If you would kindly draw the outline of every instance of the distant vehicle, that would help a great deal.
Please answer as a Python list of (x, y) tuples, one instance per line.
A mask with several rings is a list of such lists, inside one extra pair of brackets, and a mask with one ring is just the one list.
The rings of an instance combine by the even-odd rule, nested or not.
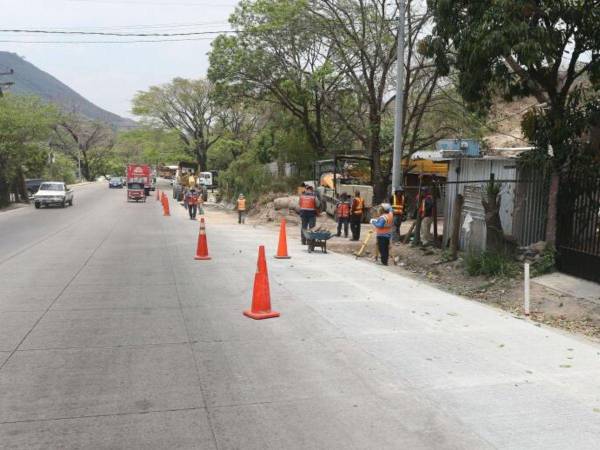
[(213, 189), (216, 187), (215, 180), (215, 173), (217, 173), (212, 171), (208, 171), (206, 172), (200, 172), (199, 179), (198, 181), (199, 185), (203, 186), (207, 189)]
[(171, 166), (158, 166), (157, 169), (157, 173), (159, 177), (166, 179), (174, 179), (178, 166), (174, 165), (169, 165)]
[(43, 180), (41, 179), (26, 179), (25, 181), (26, 185), (26, 189), (29, 195), (29, 197), (31, 197), (38, 191), (40, 186), (43, 182)]
[(43, 206), (58, 205), (64, 208), (68, 203), (71, 207), (73, 204), (73, 191), (63, 182), (43, 182), (40, 186), (39, 190), (34, 194), (34, 203), (36, 210)]
[(337, 155), (332, 159), (315, 161), (313, 186), (316, 186), (316, 194), (321, 203), (321, 209), (334, 218), (336, 211), (336, 205), (343, 192), (351, 198), (356, 191), (360, 192), (365, 204), (364, 220), (368, 221), (370, 217), (370, 210), (373, 205), (373, 182), (372, 178), (373, 168), (373, 160), (368, 157), (345, 155)]
[(199, 164), (195, 162), (182, 161), (178, 164), (173, 185), (173, 198), (179, 201), (183, 200), (185, 189), (196, 185), (196, 178), (195, 174), (198, 174), (199, 170)]
[(151, 185), (151, 170), (149, 165), (143, 164), (127, 164), (127, 180), (128, 190), (130, 183), (141, 183), (143, 187), (144, 193), (146, 196), (150, 195)]
[(118, 188), (122, 189), (124, 186), (124, 182), (122, 178), (120, 177), (111, 177), (109, 183), (108, 182), (109, 188)]
[(146, 197), (145, 192), (144, 183), (140, 182), (127, 182), (127, 202), (134, 201), (139, 202), (140, 200), (144, 202), (146, 201)]

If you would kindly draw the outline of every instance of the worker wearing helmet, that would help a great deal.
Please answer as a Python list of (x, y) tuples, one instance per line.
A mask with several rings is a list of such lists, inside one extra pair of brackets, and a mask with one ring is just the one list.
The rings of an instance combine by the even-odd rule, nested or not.
[(405, 207), (405, 198), (404, 189), (401, 187), (397, 187), (391, 197), (390, 202), (392, 207), (393, 217), (393, 233), (392, 238), (395, 242), (400, 240), (400, 230)]
[(301, 221), (301, 241), (303, 245), (306, 245), (306, 240), (303, 229), (313, 229), (316, 225), (316, 217), (320, 214), (319, 209), (320, 204), (311, 185), (307, 185), (304, 193), (299, 196), (299, 206)]
[(379, 218), (371, 220), (371, 224), (376, 228), (378, 249), (381, 257), (381, 263), (386, 266), (388, 265), (390, 241), (393, 229), (393, 218), (392, 205), (385, 203), (381, 205), (383, 213)]
[(194, 220), (196, 216), (199, 196), (199, 194), (193, 186), (192, 188), (187, 191), (185, 195), (184, 202), (187, 206), (189, 214), (191, 220)]

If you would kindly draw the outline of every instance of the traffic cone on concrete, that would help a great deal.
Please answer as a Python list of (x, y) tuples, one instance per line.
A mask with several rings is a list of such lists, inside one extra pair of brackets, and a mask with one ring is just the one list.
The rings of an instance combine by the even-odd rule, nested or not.
[(200, 222), (199, 234), (197, 244), (197, 250), (196, 255), (194, 259), (197, 260), (210, 260), (211, 258), (208, 253), (207, 240), (205, 230), (205, 223), (203, 217)]
[(254, 280), (252, 304), (251, 309), (243, 311), (243, 314), (248, 317), (257, 320), (279, 317), (281, 313), (271, 310), (270, 295), (270, 291), (264, 246), (260, 246), (257, 265), (257, 269)]
[(169, 203), (167, 196), (166, 196), (163, 191), (162, 197), (163, 203), (163, 216), (170, 216), (170, 212)]
[(280, 228), (278, 248), (275, 258), (280, 259), (289, 259), (290, 257), (288, 254), (287, 246), (286, 229), (286, 222), (285, 218), (282, 218)]

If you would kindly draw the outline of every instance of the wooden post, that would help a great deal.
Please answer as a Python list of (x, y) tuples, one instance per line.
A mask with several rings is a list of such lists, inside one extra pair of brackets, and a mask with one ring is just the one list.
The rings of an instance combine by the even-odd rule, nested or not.
[(421, 245), (421, 236), (420, 238), (421, 230), (421, 223), (422, 219), (420, 215), (419, 210), (421, 204), (422, 198), (422, 173), (419, 177), (419, 185), (418, 190), (416, 210), (417, 212), (415, 226), (414, 245)]
[(412, 224), (408, 232), (405, 236), (403, 243), (406, 244), (410, 241), (410, 238), (415, 228), (416, 224), (416, 219)]
[(433, 228), (434, 242), (434, 246), (437, 246), (438, 238), (438, 227), (437, 204), (437, 199), (439, 194), (439, 190), (437, 180), (434, 175), (434, 180), (432, 188), (433, 208), (432, 212), (433, 216)]
[(453, 210), (450, 247), (451, 255), (451, 259), (456, 261), (458, 250), (459, 245), (460, 229), (460, 221), (462, 214), (462, 210), (464, 202), (464, 196), (458, 193), (454, 201)]

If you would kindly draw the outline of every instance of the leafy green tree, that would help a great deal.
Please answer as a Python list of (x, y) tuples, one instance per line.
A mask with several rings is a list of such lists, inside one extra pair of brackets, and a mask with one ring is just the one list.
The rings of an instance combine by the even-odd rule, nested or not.
[[(351, 0), (314, 0), (310, 2), (312, 15), (330, 44), (335, 69), (344, 76), (346, 85), (354, 93), (354, 99), (350, 99), (349, 109), (339, 110), (338, 119), (345, 123), (373, 161), (374, 196), (376, 201), (382, 201), (386, 196), (391, 168), (390, 148), (383, 140), (385, 116), (390, 104), (395, 100), (392, 89), (397, 49), (397, 23), (395, 19), (399, 12), (397, 3), (384, 0), (355, 1)], [(404, 126), (403, 147), (407, 154), (430, 144), (438, 138), (424, 137), (420, 131), (420, 124), (438, 84), (437, 70), (431, 67), (417, 51), (417, 42), (430, 19), (428, 13), (419, 10), (417, 1), (408, 0), (406, 20), (407, 30), (405, 69), (406, 79), (404, 93)]]
[[(436, 26), (424, 45), (429, 55), (435, 56), (438, 67), (446, 74), (454, 67), (458, 72), (458, 89), (463, 98), (474, 107), (485, 110), (489, 108), (495, 95), (501, 94), (508, 99), (523, 96), (534, 96), (541, 105), (535, 113), (541, 120), (528, 120), (528, 125), (541, 126), (543, 130), (529, 130), (529, 135), (541, 138), (535, 141), (541, 158), (551, 161), (553, 171), (548, 212), (547, 241), (554, 244), (556, 225), (556, 200), (560, 172), (566, 170), (575, 160), (578, 146), (570, 145), (581, 137), (575, 134), (577, 127), (571, 128), (569, 121), (573, 116), (573, 109), (582, 108), (597, 95), (600, 84), (600, 5), (597, 0), (564, 1), (548, 0), (483, 0), (475, 2), (464, 0), (428, 0), (429, 6), (434, 15)], [(588, 100), (583, 100), (584, 90)]]
[(55, 132), (51, 141), (51, 147), (63, 153), (74, 162), (81, 165), (81, 177), (89, 181), (95, 180), (98, 175), (106, 175), (105, 169), (107, 161), (112, 158), (115, 139), (115, 133), (111, 127), (101, 122), (94, 122), (76, 114), (71, 114), (62, 117), (55, 127)]
[(269, 191), (271, 187), (272, 176), (268, 172), (264, 164), (260, 162), (258, 157), (254, 151), (248, 151), (229, 165), (228, 169), (222, 172), (219, 177), (219, 182), (223, 197), (231, 199), (243, 192), (250, 203), (256, 201), (261, 194)]
[(207, 170), (207, 152), (212, 145), (219, 140), (221, 136), (215, 133), (215, 125), (219, 118), (221, 110), (214, 98), (214, 89), (212, 83), (204, 79), (191, 80), (180, 78), (176, 78), (170, 83), (159, 86), (153, 86), (147, 91), (139, 91), (133, 100), (133, 113), (144, 118), (149, 125), (163, 127), (174, 130), (185, 145), (186, 152), (200, 164), (201, 170)]
[(118, 134), (114, 150), (114, 156), (119, 160), (123, 167), (128, 163), (135, 162), (156, 165), (177, 163), (177, 161), (186, 159), (186, 147), (179, 137), (177, 131), (161, 127), (151, 127), (147, 126), (125, 131)]
[(6, 95), (0, 98), (0, 207), (8, 205), (10, 192), (16, 192), (22, 201), (28, 202), (24, 181), (25, 175), (38, 175), (43, 169), (47, 156), (47, 143), (57, 119), (57, 112), (55, 108), (34, 97)]
[(68, 184), (73, 184), (76, 180), (75, 176), (77, 169), (76, 165), (72, 159), (61, 153), (49, 152), (48, 164), (45, 167), (43, 173), (43, 178), (50, 180), (63, 181)]
[(298, 121), (315, 152), (321, 156), (325, 154), (331, 142), (327, 133), (328, 123), (326, 103), (336, 103), (336, 90), (341, 77), (332, 70), (330, 48), (308, 13), (308, 0), (242, 0), (230, 20), (232, 27), (242, 32), (236, 36), (219, 36), (212, 44), (208, 76), (226, 96), (253, 100), (282, 107)]

